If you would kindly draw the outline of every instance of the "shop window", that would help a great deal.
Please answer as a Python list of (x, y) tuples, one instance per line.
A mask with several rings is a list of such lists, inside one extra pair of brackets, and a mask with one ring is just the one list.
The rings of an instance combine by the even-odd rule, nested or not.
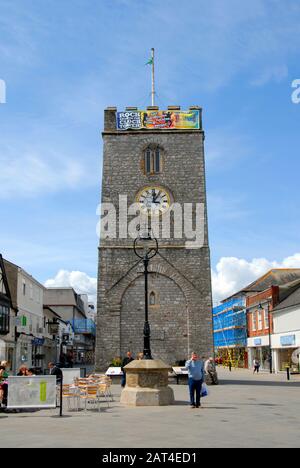
[(263, 330), (263, 313), (264, 312), (260, 311), (258, 313), (258, 329), (259, 331)]
[(9, 307), (1, 305), (0, 306), (0, 333), (1, 335), (5, 335), (9, 333)]
[(257, 314), (255, 311), (252, 315), (252, 330), (255, 331), (257, 330)]
[(264, 310), (264, 314), (265, 328), (268, 329), (269, 329), (269, 318), (268, 311), (266, 310)]

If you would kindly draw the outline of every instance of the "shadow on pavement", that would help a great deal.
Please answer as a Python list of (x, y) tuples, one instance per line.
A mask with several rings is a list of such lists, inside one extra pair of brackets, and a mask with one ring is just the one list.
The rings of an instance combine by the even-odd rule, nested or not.
[(204, 404), (203, 409), (206, 410), (212, 410), (210, 409), (215, 410), (238, 410), (238, 408), (236, 407), (228, 406), (224, 407), (226, 406), (205, 406)]
[(277, 387), (289, 387), (300, 388), (300, 382), (286, 382), (264, 381), (242, 380), (221, 380), (219, 385), (226, 385), (247, 386), (256, 386)]
[(186, 401), (182, 401), (178, 400), (177, 401), (176, 400), (172, 406), (190, 406), (189, 402), (185, 400)]

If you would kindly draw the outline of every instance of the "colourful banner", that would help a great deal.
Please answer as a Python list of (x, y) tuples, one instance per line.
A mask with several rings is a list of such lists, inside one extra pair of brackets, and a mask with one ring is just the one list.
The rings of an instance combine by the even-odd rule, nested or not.
[(121, 130), (136, 129), (200, 129), (200, 110), (192, 110), (187, 112), (175, 111), (133, 111), (117, 112), (117, 129)]

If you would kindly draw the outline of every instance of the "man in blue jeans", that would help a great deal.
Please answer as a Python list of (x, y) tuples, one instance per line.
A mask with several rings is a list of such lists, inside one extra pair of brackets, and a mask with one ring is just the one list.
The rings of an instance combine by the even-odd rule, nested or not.
[[(205, 375), (204, 362), (198, 357), (197, 353), (193, 352), (191, 356), (191, 359), (186, 362), (185, 366), (188, 371), (188, 380), (190, 395), (190, 402), (191, 408), (200, 408), (201, 406), (200, 402), (202, 386), (205, 381)], [(196, 403), (195, 400), (195, 392), (196, 394)]]

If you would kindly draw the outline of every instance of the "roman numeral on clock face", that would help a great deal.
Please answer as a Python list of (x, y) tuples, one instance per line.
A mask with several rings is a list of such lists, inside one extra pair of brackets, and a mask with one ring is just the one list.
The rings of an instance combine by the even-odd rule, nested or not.
[(148, 214), (155, 213), (157, 214), (165, 212), (170, 206), (170, 197), (168, 193), (163, 189), (159, 187), (147, 187), (139, 193), (137, 200), (139, 203), (142, 211), (147, 212)]

